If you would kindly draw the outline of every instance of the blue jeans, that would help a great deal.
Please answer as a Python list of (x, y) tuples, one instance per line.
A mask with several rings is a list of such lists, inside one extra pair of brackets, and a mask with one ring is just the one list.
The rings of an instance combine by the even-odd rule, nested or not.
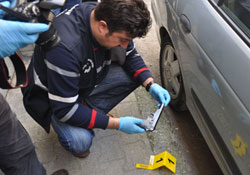
[[(140, 85), (136, 82), (123, 70), (123, 68), (117, 64), (112, 64), (108, 73), (104, 80), (100, 83), (98, 85), (85, 100), (90, 107), (101, 113), (106, 114), (133, 91)], [(57, 120), (56, 117), (52, 116), (52, 125), (55, 131), (58, 135), (59, 141), (60, 143), (65, 149), (73, 154), (81, 154), (89, 150), (92, 144), (92, 140), (94, 136), (93, 130), (84, 129), (84, 128), (77, 127), (63, 123)]]

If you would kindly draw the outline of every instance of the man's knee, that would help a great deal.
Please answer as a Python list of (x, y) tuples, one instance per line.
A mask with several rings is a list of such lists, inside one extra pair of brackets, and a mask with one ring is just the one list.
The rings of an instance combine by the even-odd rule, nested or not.
[[(66, 138), (64, 137), (59, 137), (60, 144), (68, 151), (73, 154), (76, 155), (81, 154), (89, 150), (92, 144), (92, 140), (94, 135), (91, 133), (92, 132), (87, 130), (85, 131), (72, 134)], [(84, 128), (83, 130), (85, 130)]]

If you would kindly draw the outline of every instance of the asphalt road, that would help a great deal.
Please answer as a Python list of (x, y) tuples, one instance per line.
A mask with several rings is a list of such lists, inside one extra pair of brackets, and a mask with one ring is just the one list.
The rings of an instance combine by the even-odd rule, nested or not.
[[(206, 175), (218, 175), (222, 174), (222, 173), (208, 147), (204, 140), (191, 115), (187, 110), (187, 112), (179, 113), (174, 112), (169, 106), (164, 111), (159, 121), (156, 129), (154, 132), (148, 133), (148, 135), (151, 145), (152, 150), (156, 154), (167, 151), (177, 158), (177, 168), (175, 174)], [(159, 57), (160, 49), (155, 30), (155, 26), (154, 21), (151, 29), (146, 37), (141, 39), (136, 39), (135, 43), (137, 50), (141, 55), (145, 61), (147, 65), (153, 74), (156, 82), (160, 84)], [(146, 116), (153, 112), (148, 103), (150, 97), (147, 95), (145, 91), (136, 91), (136, 95), (140, 110), (142, 114)], [(148, 5), (151, 11), (151, 0), (145, 0)], [(160, 174), (164, 174), (164, 172), (161, 173), (159, 169)], [(154, 20), (153, 15), (152, 18)]]

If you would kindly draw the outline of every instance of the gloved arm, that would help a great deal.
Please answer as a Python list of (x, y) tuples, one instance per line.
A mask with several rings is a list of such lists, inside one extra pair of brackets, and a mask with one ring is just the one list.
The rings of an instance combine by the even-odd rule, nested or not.
[(118, 130), (122, 131), (128, 134), (142, 133), (145, 132), (145, 129), (137, 125), (139, 125), (143, 123), (143, 121), (142, 120), (137, 118), (131, 117), (120, 117), (120, 124)]
[(151, 96), (161, 104), (163, 103), (165, 107), (169, 104), (170, 100), (171, 99), (169, 94), (167, 90), (163, 88), (158, 84), (154, 83), (150, 88), (149, 92)]
[(116, 118), (112, 116), (112, 118), (108, 113), (107, 115), (109, 118), (109, 120), (107, 128), (112, 129), (117, 129), (124, 132), (128, 134), (142, 133), (146, 131), (145, 129), (139, 126), (140, 125), (144, 122), (140, 119), (132, 117), (129, 116), (125, 117)]
[(22, 48), (29, 44), (34, 43), (37, 39), (39, 35), (40, 32), (43, 32), (49, 29), (49, 26), (45, 24), (39, 23), (29, 23), (13, 21), (4, 20), (0, 19), (0, 58), (2, 58), (8, 56), (13, 55), (16, 50), (20, 48)]

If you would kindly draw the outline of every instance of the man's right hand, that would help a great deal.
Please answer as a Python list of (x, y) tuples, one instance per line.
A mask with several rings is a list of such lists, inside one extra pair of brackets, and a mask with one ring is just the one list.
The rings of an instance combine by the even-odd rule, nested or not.
[(128, 134), (142, 133), (146, 131), (145, 129), (139, 126), (140, 125), (144, 122), (140, 119), (132, 117), (120, 117), (120, 124), (118, 130), (122, 131)]
[(49, 29), (49, 26), (45, 24), (39, 23), (28, 23), (24, 22), (12, 21), (4, 20), (0, 19), (0, 58), (3, 58), (7, 56), (13, 55), (16, 50), (20, 48), (22, 48), (28, 45), (29, 44), (34, 43), (38, 38), (40, 32), (43, 32)]

